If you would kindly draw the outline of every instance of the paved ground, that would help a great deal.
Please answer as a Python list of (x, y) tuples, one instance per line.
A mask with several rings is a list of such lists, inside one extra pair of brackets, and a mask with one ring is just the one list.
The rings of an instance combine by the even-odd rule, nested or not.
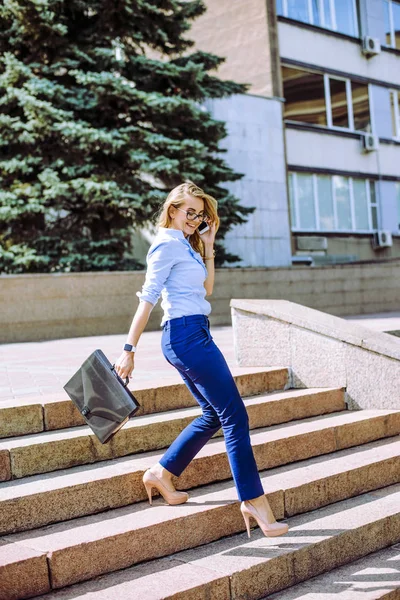
[[(126, 334), (117, 335), (97, 336), (38, 342), (7, 344), (0, 345), (0, 401), (32, 399), (56, 394), (60, 397), (66, 397), (63, 386), (89, 354), (97, 348), (101, 348), (112, 363), (118, 358), (126, 338)], [(129, 387), (133, 390), (160, 383), (173, 383), (182, 381), (176, 370), (168, 364), (162, 354), (160, 344), (161, 330), (152, 332), (144, 332), (141, 337), (135, 362), (135, 370)], [(400, 313), (384, 313), (380, 314), (347, 317), (349, 321), (354, 321), (379, 331), (400, 330)], [(242, 369), (236, 365), (234, 354), (232, 326), (212, 327), (211, 332), (216, 343), (223, 353), (233, 373), (240, 373)]]
[[(100, 347), (112, 363), (120, 356), (127, 334), (116, 335), (96, 336), (37, 342), (6, 344), (0, 345), (0, 402), (20, 398), (31, 398), (59, 394), (64, 397), (63, 386), (92, 351)], [(182, 381), (177, 371), (165, 359), (161, 351), (161, 329), (158, 331), (144, 332), (139, 341), (132, 381), (128, 384), (131, 389), (139, 389), (149, 385), (153, 386), (160, 382), (167, 383), (174, 383)], [(212, 333), (214, 340), (221, 349), (230, 366), (235, 370), (232, 327), (212, 327)], [(240, 367), (235, 369), (240, 373)]]
[(345, 318), (351, 321), (356, 322), (360, 325), (368, 327), (377, 331), (400, 331), (400, 312), (390, 312), (386, 313), (379, 313), (371, 315), (367, 315), (351, 316)]

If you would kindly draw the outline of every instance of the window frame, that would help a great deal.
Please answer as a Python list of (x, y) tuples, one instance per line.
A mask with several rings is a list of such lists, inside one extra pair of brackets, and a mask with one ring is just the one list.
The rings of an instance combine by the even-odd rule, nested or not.
[[(378, 196), (375, 181), (367, 178), (363, 180), (365, 185), (368, 209), (368, 219), (369, 229), (356, 229), (355, 214), (355, 206), (353, 182), (354, 179), (360, 180), (360, 177), (352, 177), (344, 176), (348, 181), (352, 229), (340, 229), (338, 226), (338, 215), (334, 181), (334, 175), (320, 173), (304, 172), (290, 171), (287, 176), (292, 178), (293, 204), (295, 214), (291, 216), (292, 227), (291, 229), (293, 233), (316, 233), (323, 234), (327, 233), (354, 234), (370, 234), (376, 232), (379, 228), (379, 221), (377, 224), (377, 228), (373, 228), (372, 215), (372, 208), (376, 208), (377, 219), (379, 219), (378, 200)], [(297, 174), (307, 174), (312, 177), (312, 183), (314, 210), (316, 225), (315, 229), (300, 227), (300, 210), (298, 199), (298, 193)], [(330, 178), (331, 191), (333, 202), (333, 209), (334, 229), (322, 229), (320, 223), (318, 191), (317, 178), (320, 174)], [(371, 185), (375, 185), (375, 202), (372, 202)], [(288, 181), (288, 188), (290, 191), (290, 184)]]
[(385, 37), (385, 42), (381, 45), (392, 48), (396, 49), (395, 29), (394, 27), (393, 6), (393, 0), (384, 0), (388, 3), (389, 15), (390, 37), (391, 42), (389, 46), (386, 42), (386, 38)]
[[(315, 69), (306, 69), (292, 65), (288, 65), (283, 63), (281, 67), (302, 71), (305, 73), (313, 73), (323, 76), (324, 88), (324, 96), (327, 126), (311, 123), (305, 123), (312, 127), (327, 128), (337, 131), (343, 131), (355, 133), (374, 133), (375, 128), (374, 124), (371, 83), (366, 84), (368, 89), (368, 102), (370, 121), (370, 132), (366, 132), (354, 129), (354, 116), (353, 107), (352, 82), (350, 78), (324, 73)], [(348, 116), (349, 127), (342, 127), (333, 125), (331, 96), (330, 91), (330, 79), (335, 80), (344, 81), (346, 86), (346, 96)], [(303, 121), (297, 121), (293, 119), (285, 119), (294, 123), (304, 123)]]
[(397, 229), (400, 235), (400, 182), (396, 182), (395, 184), (396, 188), (396, 194), (397, 212), (398, 218)]
[[(332, 27), (328, 27), (326, 24), (325, 9), (323, 0), (317, 0), (319, 13), (321, 17), (321, 25), (315, 25), (315, 21), (312, 0), (307, 0), (308, 16), (308, 23), (315, 26), (320, 27), (357, 38), (360, 37), (357, 3), (356, 0), (351, 0), (352, 4), (352, 10), (355, 27), (355, 31), (354, 35), (349, 34), (342, 32), (338, 32), (337, 26), (335, 0), (329, 0), (330, 23), (332, 23)], [(290, 18), (288, 14), (288, 0), (282, 0), (282, 7), (283, 17)], [(391, 25), (393, 25), (393, 21), (391, 21)]]
[[(327, 110), (327, 126), (331, 129), (339, 131), (354, 131), (354, 120), (352, 103), (351, 84), (351, 80), (348, 78), (337, 76), (332, 76), (325, 73), (324, 76), (325, 98), (325, 102)], [(341, 127), (333, 124), (331, 95), (330, 88), (330, 79), (338, 81), (344, 81), (345, 83), (346, 94), (347, 110), (349, 127)]]
[(395, 132), (392, 132), (392, 137), (397, 140), (400, 139), (400, 90), (389, 90), (390, 96), (390, 104), (393, 98), (394, 113), (395, 121)]

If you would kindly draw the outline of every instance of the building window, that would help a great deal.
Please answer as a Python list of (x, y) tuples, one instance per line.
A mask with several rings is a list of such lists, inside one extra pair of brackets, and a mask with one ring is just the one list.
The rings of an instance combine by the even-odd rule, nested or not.
[(313, 180), (312, 176), (304, 174), (297, 174), (296, 181), (297, 204), (298, 210), (298, 220), (300, 228), (309, 229), (316, 229), (316, 216), (313, 186)]
[(397, 213), (398, 219), (397, 217), (398, 225), (398, 229), (400, 233), (400, 183), (396, 183), (397, 201)]
[(367, 187), (365, 184), (365, 180), (359, 179), (353, 179), (354, 212), (355, 221), (355, 225), (357, 230), (366, 230), (370, 229), (369, 200), (367, 192)]
[(391, 115), (392, 125), (392, 132), (394, 138), (400, 138), (400, 92), (395, 90), (390, 92)]
[(288, 17), (297, 20), (304, 22), (310, 22), (310, 18), (308, 0), (283, 0), (286, 5)]
[(277, 0), (277, 14), (296, 20), (316, 25), (355, 37), (359, 36), (356, 0)]
[(378, 210), (376, 190), (375, 184), (372, 181), (371, 184), (367, 189), (367, 193), (369, 193), (370, 206), (371, 212), (371, 225), (373, 230), (378, 230)]
[(334, 16), (336, 23), (335, 29), (340, 32), (353, 36), (358, 36), (357, 13), (355, 3), (351, 0), (333, 0), (334, 12)]
[(349, 121), (348, 98), (346, 80), (341, 80), (333, 78), (329, 78), (329, 93), (330, 97), (331, 119), (332, 126), (343, 128), (350, 128)]
[(352, 100), (352, 104), (354, 124), (354, 129), (358, 131), (362, 131), (371, 132), (370, 102), (369, 101), (369, 89), (368, 85), (352, 81), (351, 84)]
[(323, 231), (327, 231), (336, 229), (335, 228), (333, 194), (333, 190), (330, 176), (317, 175), (316, 177), (318, 210), (319, 220), (319, 229)]
[[(333, 176), (298, 173), (294, 172), (289, 174), (289, 188), (292, 229), (304, 231), (359, 232), (368, 232), (378, 229), (378, 213), (375, 186), (373, 181), (362, 179), (345, 177), (337, 175)], [(400, 212), (400, 183), (399, 185), (399, 208)]]
[(350, 199), (350, 183), (349, 178), (338, 176), (333, 176), (333, 183), (334, 195), (336, 206), (337, 219), (336, 222), (337, 229), (342, 230), (352, 230), (352, 219)]
[(397, 0), (384, 0), (384, 13), (385, 35), (385, 41), (387, 46), (395, 48), (400, 49), (400, 2)]
[(282, 69), (282, 75), (285, 101), (284, 110), (284, 115), (286, 119), (300, 122), (326, 126), (327, 124), (324, 83), (324, 75), (283, 66)]
[(283, 66), (282, 71), (283, 88), (285, 97), (284, 118), (288, 120), (334, 128), (340, 128), (355, 131), (371, 131), (369, 89), (368, 85), (344, 79), (307, 71), (301, 69)]

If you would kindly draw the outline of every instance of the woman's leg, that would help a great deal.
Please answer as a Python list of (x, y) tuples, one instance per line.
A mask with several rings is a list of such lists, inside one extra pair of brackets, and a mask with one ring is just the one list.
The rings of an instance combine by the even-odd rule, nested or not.
[[(211, 407), (218, 418), (223, 430), (229, 462), (240, 500), (253, 499), (264, 495), (264, 493), (251, 446), (247, 411), (223, 355), (213, 341), (208, 327), (194, 318), (186, 317), (182, 324), (176, 319), (167, 336), (163, 335), (163, 351), (166, 358), (188, 378), (197, 392), (196, 399), (200, 398)], [(200, 426), (190, 424), (180, 435), (171, 447), (172, 451), (168, 450), (160, 462), (170, 471), (175, 474), (180, 474), (194, 456), (217, 429), (217, 421), (212, 419)], [(208, 429), (206, 436), (204, 426)]]
[(170, 446), (158, 463), (174, 475), (179, 476), (200, 450), (217, 431), (222, 427), (217, 414), (213, 408), (202, 395), (187, 375), (180, 369), (176, 367), (187, 387), (202, 409), (202, 415), (193, 420), (179, 435)]
[(221, 424), (217, 415), (212, 407), (203, 402), (199, 402), (200, 394), (187, 376), (183, 376), (185, 383), (195, 398), (199, 403), (203, 410), (202, 415), (193, 420), (179, 435), (170, 446), (159, 462), (166, 469), (175, 475), (179, 476), (201, 449), (216, 432), (221, 428)]

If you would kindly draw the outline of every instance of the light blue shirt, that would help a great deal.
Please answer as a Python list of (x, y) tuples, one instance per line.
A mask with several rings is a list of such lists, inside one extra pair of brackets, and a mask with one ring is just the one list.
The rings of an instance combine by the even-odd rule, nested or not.
[(162, 297), (161, 306), (164, 312), (161, 326), (169, 319), (196, 314), (208, 315), (211, 311), (211, 305), (205, 298), (206, 292), (204, 282), (208, 275), (208, 271), (200, 254), (194, 250), (184, 235), (183, 231), (170, 228), (159, 227), (156, 237), (149, 249), (146, 259), (147, 265), (146, 277), (141, 292), (137, 292), (137, 296), (143, 301), (147, 301), (154, 305), (157, 303), (161, 293)]

